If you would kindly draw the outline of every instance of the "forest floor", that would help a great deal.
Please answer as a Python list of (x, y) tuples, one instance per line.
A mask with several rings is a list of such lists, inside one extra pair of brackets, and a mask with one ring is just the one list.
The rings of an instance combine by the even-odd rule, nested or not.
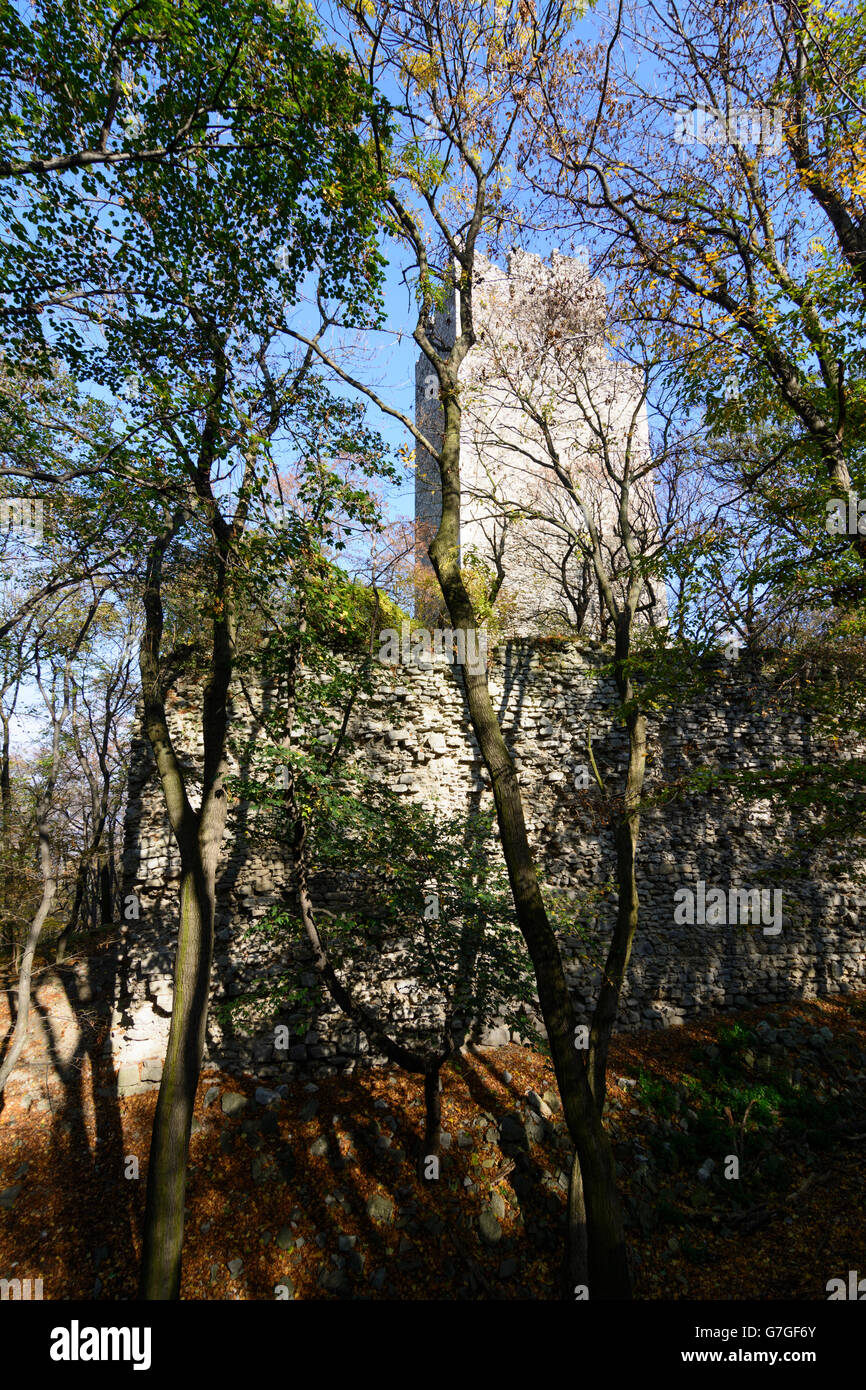
[[(256, 1096), (257, 1081), (208, 1072), (198, 1088), (190, 1156), (182, 1293), (186, 1299), (551, 1299), (561, 1297), (565, 1199), (571, 1152), (548, 1058), (514, 1046), (464, 1053), (443, 1072), (441, 1178), (425, 1184), (414, 1173), (423, 1120), (423, 1095), (418, 1079), (377, 1069), (287, 1087), (288, 1095)], [(866, 995), (716, 1016), (688, 1026), (616, 1037), (612, 1048), (606, 1121), (617, 1157), (637, 1299), (827, 1299), (827, 1281), (866, 1269), (866, 1208), (862, 1199), (866, 1121)], [(44, 1299), (135, 1297), (149, 1140), (157, 1092), (122, 1099), (98, 1094), (89, 1057), (84, 1057), (74, 1088), (14, 1089), (0, 1112), (0, 1278), (43, 1278)]]

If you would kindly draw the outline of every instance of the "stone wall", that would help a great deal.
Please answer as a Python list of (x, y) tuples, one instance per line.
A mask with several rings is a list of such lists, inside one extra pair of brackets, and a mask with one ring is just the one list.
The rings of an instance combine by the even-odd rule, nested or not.
[[(774, 865), (784, 839), (797, 829), (765, 804), (737, 805), (729, 792), (719, 791), (644, 813), (639, 851), (640, 923), (619, 1018), (621, 1029), (675, 1024), (706, 1011), (866, 989), (864, 942), (858, 917), (865, 898), (858, 867), (853, 878), (833, 866), (833, 856), (812, 856), (807, 879), (785, 879)], [(627, 757), (627, 733), (610, 719), (616, 696), (592, 652), (573, 643), (526, 639), (510, 641), (491, 656), (491, 692), (523, 786), (528, 822), (547, 886), (577, 905), (613, 875), (612, 832), (596, 828), (602, 797), (595, 787), (575, 789), (575, 769), (586, 762), (586, 726), (591, 724), (593, 752), (606, 787), (620, 790)], [(130, 780), (125, 849), (125, 893), (137, 895), (139, 917), (124, 924), (109, 1050), (124, 1089), (136, 1090), (158, 1081), (170, 1013), (179, 867), (149, 749), (143, 737), (135, 745)], [(449, 810), (491, 806), (490, 784), (469, 725), (459, 671), (436, 659), (431, 665), (377, 669), (373, 695), (360, 700), (349, 728), (360, 755), (407, 799)], [(733, 663), (713, 675), (712, 695), (651, 724), (648, 787), (671, 781), (704, 764), (729, 768), (769, 766), (789, 756), (815, 762), (835, 756), (800, 714), (773, 712), (766, 700), (768, 686)], [(215, 1005), (285, 971), (286, 951), (243, 931), (273, 903), (291, 895), (288, 865), (254, 848), (248, 806), (232, 807), (219, 874), (213, 1001)], [(245, 1030), (210, 1019), (207, 1049), (209, 1064), (284, 1079), (302, 1065), (312, 1070), (373, 1060), (366, 1041), (325, 998), (317, 1007), (312, 1028), (292, 1011), (262, 1019)], [(761, 926), (676, 925), (674, 893), (699, 881), (724, 889), (762, 886), (782, 891), (782, 931), (767, 935)], [(578, 1016), (588, 1022), (617, 896), (612, 892), (597, 900), (588, 936), (562, 939)], [(367, 997), (374, 1003), (397, 998), (407, 1013), (422, 1005), (397, 951), (371, 965)], [(191, 771), (197, 760), (198, 691), (188, 690), (174, 698), (169, 711), (176, 744)], [(262, 735), (257, 693), (238, 687), (232, 696), (237, 766)], [(491, 1019), (481, 1042), (500, 1045), (513, 1039), (501, 1020)], [(318, 885), (322, 901), (338, 908), (346, 898), (339, 882)], [(274, 1026), (281, 1021), (291, 1029), (288, 1047), (276, 1054)], [(300, 954), (292, 967), (303, 985), (315, 983)]]

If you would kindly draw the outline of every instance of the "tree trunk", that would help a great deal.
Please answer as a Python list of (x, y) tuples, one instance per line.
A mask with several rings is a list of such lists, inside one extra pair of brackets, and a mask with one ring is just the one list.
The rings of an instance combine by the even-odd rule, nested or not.
[(633, 711), (627, 717), (630, 745), (624, 812), (616, 828), (618, 904), (617, 918), (608, 953), (591, 1026), (588, 1064), (591, 1086), (599, 1114), (603, 1113), (606, 1095), (606, 1073), (609, 1048), (638, 921), (639, 903), (635, 863), (640, 823), (638, 808), (645, 778), (646, 760), (646, 717)]
[(196, 812), (189, 801), (183, 773), (168, 728), (159, 659), (163, 620), (161, 581), (163, 556), (186, 516), (180, 509), (167, 529), (151, 545), (144, 596), (146, 624), (140, 652), (145, 727), (154, 755), (181, 861), (180, 916), (170, 1028), (151, 1141), (145, 1209), (140, 1296), (152, 1300), (175, 1300), (180, 1290), (187, 1157), (193, 1110), (205, 1041), (213, 951), (216, 870), (227, 817), (227, 798), (223, 787), (228, 691), (233, 665), (233, 619), (225, 595), (225, 564), (220, 561), (216, 591), (221, 604), (214, 622), (211, 674), (203, 694), (202, 735), (204, 753), (201, 806)]
[[(438, 1177), (440, 1150), (441, 1120), (441, 1092), (440, 1065), (433, 1065), (424, 1075), (425, 1121), (425, 1129), (419, 1163), (419, 1178), (423, 1181), (431, 1181)], [(436, 1159), (435, 1172), (430, 1172), (428, 1162), (431, 1157)]]
[(81, 859), (76, 875), (75, 889), (73, 901), (68, 921), (56, 940), (54, 958), (56, 963), (61, 963), (65, 958), (69, 942), (77, 929), (82, 904), (84, 897), (88, 873), (89, 861), (87, 855)]
[(17, 1015), (9, 1049), (0, 1067), (0, 1093), (4, 1091), (5, 1085), (15, 1066), (25, 1043), (29, 1025), (32, 967), (40, 934), (51, 907), (56, 891), (56, 876), (53, 872), (47, 824), (43, 823), (39, 827), (40, 857), (43, 886), (40, 904), (32, 921), (23, 955), (20, 962), (17, 997)]
[[(97, 864), (97, 889), (99, 896), (97, 903), (91, 898), (88, 911), (89, 925), (95, 929), (97, 909), (100, 910), (101, 923), (105, 925), (106, 900), (108, 907), (108, 925), (113, 919), (110, 876), (110, 863), (107, 856), (104, 840), (107, 814), (104, 804), (97, 817), (90, 845), (80, 862), (77, 874), (74, 900), (68, 923), (58, 938), (55, 949), (55, 962), (63, 961), (70, 940), (77, 930), (91, 866)], [(107, 882), (107, 900), (106, 895), (106, 878)]]
[[(7, 901), (8, 887), (12, 882), (11, 863), (12, 835), (11, 837), (12, 805), (10, 770), (10, 719), (6, 711), (0, 711), (0, 723), (2, 723), (2, 749), (0, 749), (0, 820), (2, 820), (2, 841), (0, 841), (0, 891), (4, 902)], [(13, 919), (9, 928), (9, 940), (12, 968), (16, 970), (18, 962), (16, 951), (16, 924)], [(0, 938), (0, 949), (6, 934), (5, 928)]]
[(42, 888), (40, 904), (32, 921), (23, 955), (16, 955), (16, 963), (20, 960), (16, 1022), (8, 1052), (0, 1068), (0, 1092), (1, 1094), (24, 1046), (29, 1025), (31, 976), (38, 941), (57, 891), (57, 871), (52, 860), (49, 820), (60, 764), (62, 731), (70, 706), (70, 671), (97, 611), (102, 593), (94, 596), (73, 643), (67, 650), (63, 675), (63, 700), (58, 712), (53, 679), (50, 698), (46, 693), (42, 680), (38, 643), (35, 651), (36, 665), (36, 680), (51, 718), (52, 736), (51, 766), (46, 783), (37, 801), (36, 816)]
[[(557, 942), (545, 909), (527, 833), (519, 784), (491, 700), (485, 673), (463, 666), (463, 676), (471, 722), (491, 780), (502, 845), (519, 926), (533, 963), (540, 1003), (568, 1128), (579, 1156), (584, 1193), (588, 1242), (589, 1294), (592, 1299), (629, 1299), (630, 1283), (622, 1218), (610, 1145), (592, 1096), (586, 1064), (580, 1059), (574, 1045), (575, 1018)], [(440, 463), (443, 514), (429, 554), (441, 586), (453, 626), (478, 639), (475, 613), (463, 582), (459, 560), (460, 475), (460, 413), (456, 370), (451, 381), (440, 386), (445, 415)]]
[(181, 845), (180, 924), (174, 978), (174, 994), (170, 1030), (153, 1128), (148, 1173), (140, 1289), (141, 1298), (153, 1300), (171, 1300), (179, 1298), (188, 1148), (194, 1104), (205, 1043), (213, 949), (216, 865), (226, 817), (226, 797), (219, 788), (202, 810), (200, 832)]
[(114, 900), (112, 862), (112, 856), (108, 853), (103, 852), (100, 856), (98, 871), (100, 918), (100, 926), (105, 927), (111, 926), (114, 921)]
[(10, 763), (10, 717), (4, 713), (0, 715), (2, 725), (2, 751), (0, 751), (0, 812), (2, 812), (2, 828), (5, 834), (9, 832), (11, 825), (12, 797), (11, 792)]
[(579, 1293), (588, 1288), (589, 1279), (588, 1258), (588, 1241), (584, 1197), (579, 1158), (575, 1151), (572, 1162), (569, 1186), (567, 1214), (568, 1228), (568, 1249), (567, 1253), (568, 1273), (567, 1283), (570, 1297), (577, 1297)]

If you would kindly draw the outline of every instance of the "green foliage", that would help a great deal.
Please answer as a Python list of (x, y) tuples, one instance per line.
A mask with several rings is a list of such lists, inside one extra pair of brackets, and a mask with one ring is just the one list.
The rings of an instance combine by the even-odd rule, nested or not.
[(394, 627), (398, 629), (407, 616), (386, 594), (373, 591), (370, 586), (356, 580), (351, 580), (337, 565), (329, 565), (316, 586), (309, 589), (309, 622), (317, 637), (335, 650), (348, 648), (367, 651), (373, 638), (375, 654), (378, 650), (377, 634), (381, 627)]
[[(11, 322), (13, 352), (20, 358), (46, 362), (49, 350), (116, 389), (125, 370), (142, 368), (141, 360), (123, 362), (125, 334), (112, 331), (110, 294), (122, 298), (155, 391), (170, 371), (160, 347), (177, 306), (194, 295), (212, 324), (233, 320), (239, 332), (257, 332), (261, 321), (247, 312), (266, 292), (275, 308), (295, 299), (300, 279), (318, 263), (324, 294), (344, 297), (349, 317), (361, 321), (381, 280), (383, 263), (375, 243), (372, 212), (380, 192), (375, 162), (359, 136), (371, 99), (344, 56), (322, 43), (307, 6), (293, 1), (280, 8), (263, 0), (149, 0), (125, 10), (100, 0), (74, 4), (40, 0), (23, 17), (10, 5), (2, 6), (4, 65), (0, 74), (0, 165), (6, 161), (0, 289), (18, 309)], [(105, 314), (109, 353), (78, 321), (100, 322)], [(71, 166), (28, 172), (32, 159), (67, 161)], [(175, 306), (161, 273), (167, 264), (173, 269)], [(175, 338), (180, 361), (189, 352), (184, 329)], [(387, 112), (378, 105), (378, 125), (387, 141)]]
[[(647, 1138), (661, 1168), (671, 1171), (684, 1167), (693, 1171), (709, 1157), (717, 1165), (704, 1187), (703, 1196), (711, 1193), (722, 1220), (726, 1211), (762, 1203), (768, 1193), (786, 1192), (799, 1171), (799, 1164), (824, 1151), (833, 1141), (833, 1132), (852, 1116), (852, 1097), (844, 1092), (834, 1097), (806, 1082), (793, 1081), (793, 1058), (772, 1058), (756, 1072), (757, 1054), (764, 1048), (759, 1033), (737, 1021), (717, 1027), (716, 1039), (719, 1055), (710, 1062), (705, 1047), (694, 1051), (691, 1070), (682, 1074), (677, 1085), (642, 1068), (636, 1089), (639, 1098), (664, 1130)], [(725, 1156), (741, 1155), (741, 1172), (737, 1182), (724, 1177)], [(661, 1218), (677, 1225), (687, 1218), (669, 1197)]]
[(719, 1046), (733, 1053), (741, 1049), (744, 1044), (754, 1041), (754, 1033), (738, 1021), (730, 1025), (721, 1025), (717, 1032), (717, 1041)]
[(603, 936), (599, 936), (595, 926), (600, 906), (615, 893), (615, 882), (612, 874), (604, 883), (584, 889), (576, 900), (569, 899), (568, 894), (548, 887), (545, 891), (545, 902), (550, 922), (559, 935), (566, 938), (582, 964), (592, 970), (601, 968), (607, 955), (607, 948)]
[[(343, 766), (335, 776), (322, 756), (262, 749), (283, 760), (290, 757), (311, 843), (311, 873), (338, 874), (351, 885), (359, 906), (319, 924), (335, 966), (350, 972), (386, 949), (399, 947), (405, 972), (416, 980), (425, 996), (442, 1002), (448, 1020), (462, 1018), (469, 1030), (500, 1013), (522, 1034), (532, 1031), (525, 1010), (533, 995), (533, 981), (521, 937), (514, 926), (507, 875), (499, 864), (491, 816), (445, 817), (409, 803), (377, 783), (364, 781), (357, 767)], [(257, 832), (277, 846), (291, 834), (274, 776), (263, 784), (244, 783), (240, 791), (270, 810), (268, 829), (257, 819)], [(261, 928), (272, 933), (275, 924), (293, 934), (301, 929), (291, 906), (272, 908)]]
[(500, 588), (500, 581), (493, 569), (474, 549), (468, 549), (461, 565), (461, 573), (475, 613), (478, 626), (485, 628), (489, 647), (495, 647), (502, 638), (514, 607), (513, 603)]

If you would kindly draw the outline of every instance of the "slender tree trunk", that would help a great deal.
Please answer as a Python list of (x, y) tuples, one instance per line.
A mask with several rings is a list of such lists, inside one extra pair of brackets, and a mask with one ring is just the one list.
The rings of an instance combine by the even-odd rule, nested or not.
[(111, 926), (114, 920), (114, 895), (112, 865), (113, 856), (110, 851), (100, 854), (98, 870), (100, 925), (104, 927)]
[(588, 1243), (585, 1206), (579, 1158), (576, 1151), (572, 1161), (570, 1176), (567, 1214), (569, 1238), (567, 1255), (568, 1269), (568, 1285), (570, 1296), (576, 1297), (579, 1290), (588, 1289), (589, 1278), (588, 1257)]
[(120, 902), (120, 884), (117, 871), (117, 859), (115, 837), (115, 823), (113, 814), (108, 820), (108, 851), (106, 884), (107, 890), (107, 897), (103, 898), (104, 925), (109, 925), (118, 920), (122, 915), (122, 906)]
[[(440, 1064), (435, 1064), (424, 1074), (425, 1122), (425, 1129), (419, 1163), (419, 1177), (425, 1181), (432, 1181), (438, 1174), (441, 1140), (441, 1095)], [(436, 1158), (435, 1172), (430, 1172), (427, 1160)]]
[[(639, 916), (639, 901), (635, 865), (640, 823), (639, 806), (646, 774), (646, 718), (632, 703), (634, 693), (629, 678), (621, 673), (618, 682), (621, 698), (630, 705), (626, 720), (629, 737), (629, 757), (623, 811), (615, 832), (618, 897), (617, 916), (591, 1025), (588, 1059), (588, 1075), (598, 1115), (602, 1117), (606, 1099), (606, 1078), (609, 1049)], [(585, 1263), (586, 1217), (582, 1176), (579, 1155), (575, 1152), (569, 1185), (570, 1280), (576, 1286), (587, 1282), (580, 1275), (581, 1265)], [(617, 657), (624, 663), (630, 650), (631, 614), (627, 609), (620, 616), (617, 631)]]
[(54, 681), (58, 675), (55, 669), (49, 698), (43, 685), (38, 641), (34, 652), (36, 681), (50, 715), (52, 731), (52, 746), (50, 772), (37, 802), (36, 818), (42, 886), (41, 901), (31, 924), (23, 954), (20, 961), (16, 1022), (9, 1050), (0, 1069), (0, 1092), (2, 1092), (24, 1046), (29, 1025), (31, 976), (37, 945), (57, 891), (57, 870), (51, 854), (49, 818), (60, 766), (61, 734), (69, 711), (71, 690), (70, 675), (71, 669), (98, 609), (102, 595), (101, 591), (94, 595), (73, 643), (67, 650), (63, 675), (63, 699), (59, 711), (56, 702)]
[(85, 893), (89, 864), (88, 856), (84, 856), (80, 861), (76, 875), (75, 890), (72, 905), (67, 923), (56, 940), (54, 958), (56, 963), (61, 963), (65, 958), (69, 943), (77, 928)]
[[(12, 803), (10, 769), (10, 718), (5, 710), (0, 710), (0, 723), (2, 723), (2, 748), (0, 748), (0, 819), (2, 819), (2, 840), (0, 840), (0, 891), (3, 897), (3, 902), (7, 901), (7, 886), (11, 881), (11, 843)], [(14, 921), (9, 925), (9, 941), (13, 970), (17, 966), (16, 943), (16, 925)]]
[(590, 1082), (599, 1114), (603, 1112), (606, 1094), (606, 1073), (610, 1043), (638, 922), (639, 902), (635, 864), (640, 824), (639, 804), (645, 778), (646, 762), (646, 717), (634, 711), (627, 718), (630, 746), (624, 809), (615, 833), (618, 895), (618, 910), (590, 1032), (589, 1063)]
[(213, 949), (216, 866), (226, 818), (226, 797), (218, 788), (209, 804), (202, 809), (199, 831), (181, 843), (180, 924), (174, 978), (174, 995), (170, 1029), (152, 1135), (147, 1184), (145, 1224), (139, 1296), (153, 1300), (171, 1300), (179, 1298), (188, 1146), (195, 1098), (205, 1043)]
[[(583, 1186), (588, 1240), (589, 1296), (594, 1299), (630, 1299), (630, 1284), (622, 1216), (611, 1149), (592, 1095), (587, 1068), (575, 1049), (575, 1018), (557, 942), (544, 906), (526, 828), (520, 787), (491, 701), (486, 674), (466, 665), (463, 674), (471, 722), (491, 780), (502, 844), (518, 922), (533, 963), (540, 1003), (568, 1128), (579, 1156)], [(477, 638), (476, 616), (463, 582), (459, 561), (460, 477), (460, 413), (455, 369), (451, 382), (440, 383), (445, 416), (440, 464), (443, 514), (429, 553), (447, 604), (452, 625)]]
[(2, 723), (2, 750), (0, 750), (0, 812), (2, 812), (2, 828), (5, 835), (9, 832), (11, 825), (12, 800), (11, 791), (10, 764), (10, 717), (5, 713), (0, 713), (0, 723)]
[[(98, 901), (90, 900), (87, 916), (90, 920), (90, 925), (94, 927), (97, 908), (101, 908), (104, 914), (105, 894), (104, 876), (108, 866), (104, 841), (107, 813), (104, 804), (101, 811), (97, 811), (97, 817), (89, 846), (80, 862), (76, 877), (75, 895), (68, 922), (58, 938), (55, 948), (55, 962), (64, 960), (69, 942), (77, 929), (86, 892), (91, 866), (96, 865)], [(111, 913), (110, 883), (109, 879), (109, 913)], [(113, 918), (109, 915), (109, 925)]]
[(4, 1090), (6, 1082), (14, 1069), (25, 1043), (29, 1026), (32, 967), (39, 938), (56, 893), (56, 876), (53, 869), (48, 828), (43, 817), (39, 828), (40, 860), (43, 887), (39, 906), (31, 924), (25, 948), (20, 963), (17, 996), (17, 1016), (9, 1048), (0, 1068), (0, 1094)]
[(168, 729), (159, 661), (163, 619), (161, 584), (163, 555), (185, 516), (181, 508), (150, 550), (144, 596), (146, 623), (140, 654), (145, 722), (181, 858), (180, 915), (171, 1021), (151, 1140), (144, 1223), (140, 1297), (151, 1300), (177, 1300), (180, 1290), (187, 1157), (194, 1103), (205, 1043), (213, 951), (216, 870), (227, 817), (227, 798), (223, 787), (228, 690), (233, 667), (233, 621), (229, 604), (225, 603), (226, 564), (219, 562), (216, 592), (221, 604), (214, 622), (211, 674), (202, 699), (202, 734), (204, 754), (201, 808), (196, 812), (190, 803), (183, 774)]

